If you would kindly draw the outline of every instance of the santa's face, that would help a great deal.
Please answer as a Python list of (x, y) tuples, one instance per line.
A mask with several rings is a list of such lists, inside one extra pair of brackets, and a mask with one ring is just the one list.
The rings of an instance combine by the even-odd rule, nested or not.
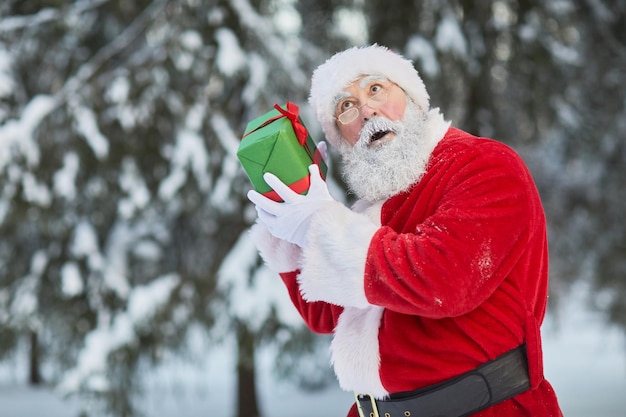
[[(337, 126), (342, 136), (348, 144), (354, 146), (361, 138), (364, 133), (363, 129), (367, 121), (375, 117), (382, 117), (392, 121), (399, 121), (403, 118), (406, 107), (406, 96), (403, 90), (396, 84), (381, 76), (373, 75), (367, 75), (359, 78), (344, 90), (338, 100), (335, 113), (337, 118)], [(369, 136), (367, 146), (373, 147), (381, 145), (394, 139), (398, 132), (386, 130), (366, 132)]]
[[(375, 116), (370, 108), (363, 111), (368, 105), (362, 107), (358, 112), (371, 116), (354, 121), (355, 125), (360, 126), (360, 131), (354, 133), (357, 137), (344, 137), (337, 148), (343, 158), (343, 174), (349, 189), (360, 198), (372, 201), (385, 199), (405, 190), (421, 178), (425, 171), (428, 160), (437, 140), (442, 136), (434, 137), (427, 127), (428, 114), (406, 96), (398, 86), (394, 88), (402, 93), (402, 98), (385, 111), (386, 117), (380, 110)], [(390, 116), (393, 110), (397, 111), (401, 108), (405, 110), (401, 118)], [(381, 105), (377, 110), (383, 109)]]

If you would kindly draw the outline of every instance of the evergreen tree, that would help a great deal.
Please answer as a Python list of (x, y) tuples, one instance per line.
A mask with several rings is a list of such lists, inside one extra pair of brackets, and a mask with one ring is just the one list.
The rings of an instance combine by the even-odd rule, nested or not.
[[(214, 343), (232, 336), (239, 342), (241, 387), (254, 387), (254, 353), (261, 342), (289, 347), (288, 339), (302, 331), (302, 325), (284, 325), (270, 299), (254, 300), (260, 305), (267, 303), (267, 315), (250, 324), (233, 312), (242, 301), (231, 293), (234, 280), (253, 289), (260, 265), (256, 253), (248, 250), (238, 262), (248, 266), (232, 275), (224, 274), (218, 287), (218, 271), (255, 216), (244, 195), (249, 186), (234, 153), (246, 122), (286, 99), (304, 103), (310, 63), (316, 50), (301, 44), (299, 17), (291, 2), (269, 1), (252, 4), (243, 0), (198, 2), (150, 1), (9, 2), (2, 5), (0, 25), (0, 66), (2, 103), (0, 115), (0, 175), (3, 186), (0, 204), (0, 251), (2, 270), (0, 301), (9, 313), (0, 317), (3, 354), (17, 347), (18, 334), (37, 334), (43, 360), (55, 370), (45, 377), (67, 394), (82, 393), (102, 399), (105, 409), (121, 417), (137, 413), (133, 395), (140, 392), (142, 363), (159, 360), (163, 350), (183, 348), (187, 331), (197, 324), (206, 328)], [(240, 412), (259, 414), (251, 388), (241, 389), (246, 395), (239, 403)], [(227, 326), (212, 331), (218, 317)], [(321, 379), (305, 377), (313, 385)]]

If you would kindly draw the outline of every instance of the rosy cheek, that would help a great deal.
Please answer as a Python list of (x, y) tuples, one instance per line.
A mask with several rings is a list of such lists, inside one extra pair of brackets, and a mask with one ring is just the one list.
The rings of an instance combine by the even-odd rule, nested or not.
[(347, 137), (345, 138), (352, 144), (350, 145), (355, 145), (358, 141), (359, 140), (360, 132), (363, 126), (363, 123), (353, 122), (349, 127), (349, 132)]
[(395, 121), (399, 121), (403, 119), (404, 111), (404, 105), (394, 104), (389, 103), (391, 104), (385, 109), (386, 116), (391, 120)]
[(358, 141), (361, 128), (362, 128), (363, 123), (359, 123), (357, 120), (347, 125), (343, 125), (339, 124), (339, 130), (344, 139), (352, 146)]
[(394, 121), (399, 121), (404, 118), (404, 114), (406, 107), (406, 97), (404, 96), (393, 95), (393, 96), (388, 98), (388, 100), (381, 108), (381, 113), (386, 117)]

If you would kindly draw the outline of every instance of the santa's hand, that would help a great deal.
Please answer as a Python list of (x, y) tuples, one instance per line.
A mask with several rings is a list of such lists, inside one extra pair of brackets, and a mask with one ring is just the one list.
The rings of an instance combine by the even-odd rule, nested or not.
[(328, 156), (327, 143), (324, 141), (320, 141), (316, 146), (316, 148), (319, 152), (325, 164), (328, 165)]
[(311, 216), (325, 204), (334, 200), (330, 195), (326, 184), (321, 177), (318, 166), (314, 164), (309, 166), (310, 178), (310, 187), (307, 195), (300, 195), (292, 190), (273, 174), (269, 173), (264, 174), (264, 179), (283, 200), (283, 202), (276, 202), (253, 190), (249, 191), (247, 196), (251, 202), (255, 204), (259, 218), (267, 227), (270, 232), (276, 237), (304, 247), (306, 243), (306, 236), (309, 226)]

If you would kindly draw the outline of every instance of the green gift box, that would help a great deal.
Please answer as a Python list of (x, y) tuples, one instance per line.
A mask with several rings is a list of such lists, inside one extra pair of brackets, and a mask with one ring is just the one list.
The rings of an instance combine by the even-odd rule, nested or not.
[(298, 107), (289, 101), (283, 108), (275, 104), (274, 109), (248, 123), (237, 152), (238, 157), (255, 190), (273, 200), (278, 201), (283, 201), (263, 179), (263, 174), (269, 172), (275, 175), (297, 193), (304, 194), (308, 191), (310, 183), (308, 167), (313, 163), (318, 164), (323, 179), (326, 175), (327, 168), (314, 141), (311, 137), (298, 114)]

